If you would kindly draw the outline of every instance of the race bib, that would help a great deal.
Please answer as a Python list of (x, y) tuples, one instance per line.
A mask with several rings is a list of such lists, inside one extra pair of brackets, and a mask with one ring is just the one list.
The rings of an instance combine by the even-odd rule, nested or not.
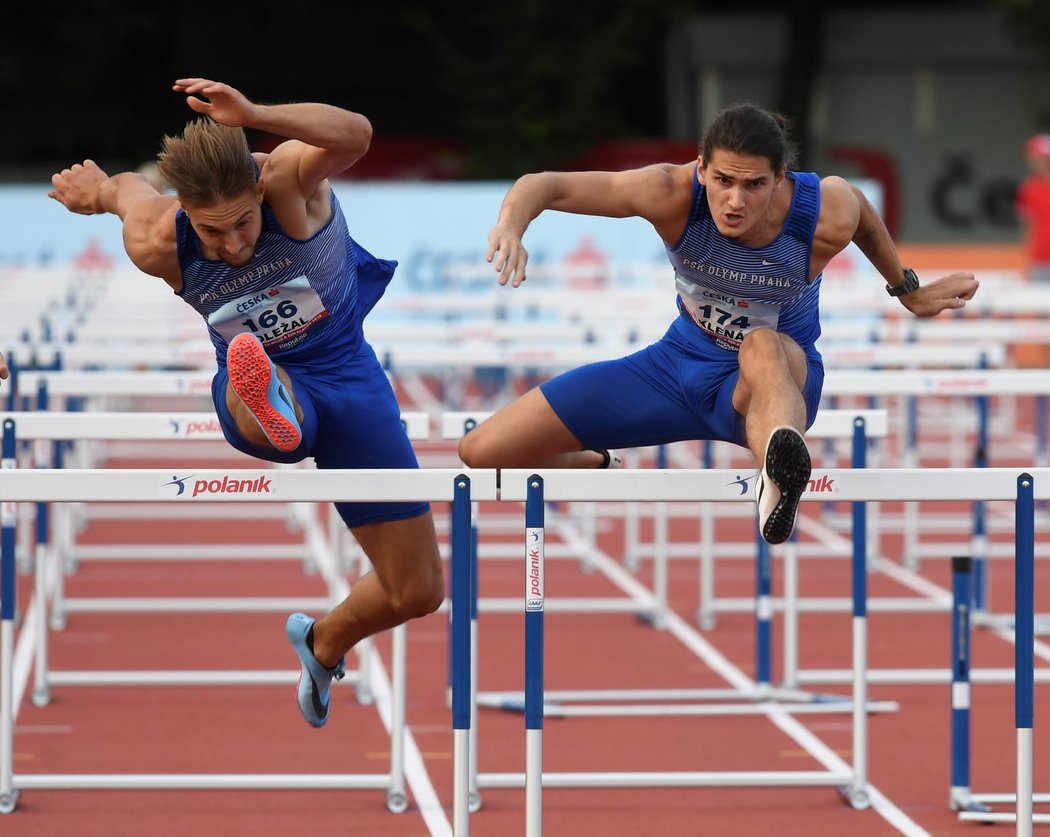
[(310, 329), (327, 318), (329, 313), (305, 276), (301, 276), (284, 284), (245, 295), (227, 303), (208, 316), (208, 322), (228, 343), (236, 335), (246, 331), (256, 336), (270, 353), (288, 349), (304, 341)]
[(776, 330), (778, 324), (780, 310), (779, 306), (725, 295), (696, 284), (678, 279), (676, 283), (684, 309), (701, 330), (723, 348), (738, 351), (745, 336), (755, 328), (768, 328)]

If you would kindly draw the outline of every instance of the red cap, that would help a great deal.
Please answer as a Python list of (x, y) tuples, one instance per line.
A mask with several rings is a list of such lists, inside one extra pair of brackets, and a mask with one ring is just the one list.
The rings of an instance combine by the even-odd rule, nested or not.
[(1029, 139), (1025, 145), (1025, 153), (1027, 157), (1046, 157), (1050, 158), (1050, 134), (1037, 134)]

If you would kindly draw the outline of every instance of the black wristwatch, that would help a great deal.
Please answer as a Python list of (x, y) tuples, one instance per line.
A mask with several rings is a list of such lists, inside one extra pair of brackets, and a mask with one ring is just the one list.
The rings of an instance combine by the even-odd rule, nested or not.
[(916, 274), (911, 268), (903, 268), (903, 282), (897, 286), (886, 285), (886, 291), (892, 297), (900, 297), (913, 292), (919, 288), (920, 284)]

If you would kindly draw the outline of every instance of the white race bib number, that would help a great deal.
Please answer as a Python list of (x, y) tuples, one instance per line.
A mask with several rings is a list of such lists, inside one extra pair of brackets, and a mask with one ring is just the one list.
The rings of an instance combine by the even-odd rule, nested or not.
[(228, 342), (238, 334), (246, 331), (256, 336), (269, 351), (279, 351), (301, 343), (311, 327), (327, 318), (329, 313), (304, 275), (284, 284), (252, 293), (228, 302), (209, 316), (208, 323)]
[(686, 292), (679, 280), (680, 296), (685, 309), (696, 324), (721, 347), (738, 352), (745, 335), (758, 328), (768, 328), (776, 330), (779, 319), (780, 308), (776, 305), (731, 297), (691, 284)]

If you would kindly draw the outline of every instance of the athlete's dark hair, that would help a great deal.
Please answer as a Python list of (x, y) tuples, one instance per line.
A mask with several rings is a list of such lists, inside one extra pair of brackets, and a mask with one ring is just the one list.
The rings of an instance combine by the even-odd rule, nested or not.
[(701, 142), (701, 153), (706, 167), (714, 151), (719, 149), (739, 154), (764, 157), (769, 160), (774, 172), (793, 167), (796, 163), (797, 151), (788, 136), (790, 125), (789, 120), (781, 114), (767, 111), (750, 103), (734, 104), (722, 110), (704, 133)]

